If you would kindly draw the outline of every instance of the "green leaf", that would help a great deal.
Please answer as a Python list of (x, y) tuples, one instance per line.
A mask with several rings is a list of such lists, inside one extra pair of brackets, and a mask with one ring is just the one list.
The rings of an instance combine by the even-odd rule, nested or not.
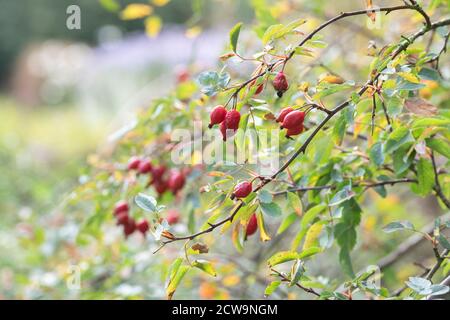
[(306, 234), (308, 230), (307, 226), (323, 211), (327, 208), (327, 204), (320, 204), (311, 208), (306, 212), (302, 218), (300, 225), (300, 230), (297, 234), (293, 241), (291, 248), (292, 250), (296, 250), (299, 245)]
[(141, 208), (146, 211), (151, 212), (157, 212), (157, 203), (156, 199), (151, 196), (141, 193), (139, 193), (135, 198), (135, 203)]
[(301, 215), (303, 210), (303, 206), (300, 198), (297, 193), (293, 192), (288, 192), (287, 195), (288, 204), (290, 209), (291, 209), (299, 216)]
[(319, 247), (311, 247), (304, 250), (298, 254), (298, 259), (304, 259), (311, 256), (316, 254), (322, 251), (323, 250)]
[(414, 130), (419, 128), (432, 127), (432, 126), (437, 127), (448, 127), (450, 124), (450, 120), (448, 119), (436, 117), (429, 117), (427, 118), (419, 118), (413, 121), (412, 125), (412, 129)]
[(438, 240), (441, 246), (445, 249), (450, 250), (450, 244), (449, 240), (443, 235), (441, 233), (438, 237)]
[(418, 180), (417, 187), (414, 191), (418, 194), (422, 196), (426, 196), (431, 192), (435, 182), (433, 165), (430, 160), (424, 158), (420, 158), (417, 164), (417, 176)]
[(337, 120), (333, 128), (333, 138), (336, 145), (341, 145), (343, 141), (346, 132), (347, 124), (346, 118), (344, 113), (342, 113), (340, 117)]
[(277, 25), (272, 25), (267, 29), (262, 38), (262, 41), (264, 45), (266, 44), (270, 41), (277, 38), (277, 34), (282, 33), (282, 31), (284, 28), (285, 27), (281, 24), (275, 24)]
[(423, 67), (418, 74), (421, 79), (428, 80), (438, 81), (440, 80), (440, 76), (438, 72), (434, 69)]
[(343, 203), (342, 208), (342, 217), (340, 222), (335, 225), (335, 235), (337, 242), (341, 249), (339, 255), (339, 259), (344, 272), (350, 277), (354, 278), (354, 273), (352, 265), (350, 256), (350, 252), (356, 244), (356, 237), (357, 239), (356, 228), (360, 224), (361, 214), (362, 211), (357, 202), (353, 198)]
[(391, 133), (390, 134), (387, 141), (385, 145), (385, 151), (384, 149), (385, 154), (389, 154), (395, 151), (403, 145), (403, 144), (414, 141), (414, 139), (410, 131), (407, 127), (402, 126), (396, 129)]
[(349, 187), (344, 187), (344, 188), (336, 193), (330, 201), (329, 206), (335, 206), (344, 202), (352, 198), (356, 195)]
[(170, 280), (166, 290), (166, 294), (168, 299), (171, 300), (178, 286), (185, 275), (190, 268), (190, 266), (189, 266), (184, 265), (179, 267), (174, 275)]
[(327, 83), (319, 84), (317, 87), (317, 93), (312, 97), (315, 99), (321, 99), (327, 96), (337, 93), (341, 91), (347, 90), (351, 88), (353, 88), (353, 84), (346, 82), (342, 84), (331, 84)]
[(239, 22), (232, 28), (229, 35), (230, 39), (230, 44), (233, 51), (234, 52), (238, 51), (237, 50), (237, 45), (240, 33), (241, 28), (243, 24), (240, 22)]
[(273, 202), (273, 195), (268, 191), (263, 189), (258, 192), (258, 198), (261, 203), (269, 203)]
[(290, 261), (298, 259), (298, 253), (294, 251), (281, 251), (283, 252), (278, 252), (268, 259), (268, 265), (271, 267)]
[(261, 211), (266, 215), (273, 217), (278, 217), (282, 215), (282, 211), (278, 204), (274, 203), (260, 203)]
[(209, 261), (203, 260), (196, 260), (192, 262), (192, 266), (197, 268), (201, 270), (214, 277), (218, 276), (212, 265)]
[(268, 286), (267, 286), (265, 290), (264, 295), (266, 297), (270, 296), (280, 285), (281, 283), (281, 281), (279, 280), (271, 282)]
[(291, 287), (296, 284), (298, 283), (298, 282), (305, 272), (305, 267), (304, 269), (303, 262), (299, 259), (297, 259), (297, 260), (294, 264), (291, 271), (291, 277), (290, 275), (291, 280), (288, 286)]
[(426, 145), (435, 151), (446, 157), (448, 159), (450, 159), (450, 146), (448, 142), (438, 139), (432, 138), (424, 140), (426, 141)]
[(380, 166), (384, 163), (385, 159), (384, 153), (383, 150), (383, 145), (381, 142), (377, 142), (373, 144), (369, 152), (369, 155), (371, 160), (376, 166)]
[(277, 235), (281, 234), (287, 230), (297, 219), (297, 214), (293, 213), (291, 213), (284, 218), (277, 231)]
[(227, 86), (230, 81), (231, 77), (228, 73), (218, 73), (214, 71), (205, 71), (198, 76), (197, 80), (201, 87), (201, 92), (209, 96), (213, 96), (217, 94), (218, 91), (223, 90)]
[(292, 32), (298, 27), (306, 22), (307, 21), (303, 19), (299, 19), (290, 23), (286, 26), (279, 24), (271, 25), (265, 32), (262, 38), (262, 41), (264, 45), (271, 41), (281, 38)]
[(397, 222), (392, 222), (385, 226), (383, 229), (384, 232), (389, 233), (395, 232), (401, 230), (412, 230), (414, 231), (415, 229), (412, 223), (408, 221), (395, 221)]

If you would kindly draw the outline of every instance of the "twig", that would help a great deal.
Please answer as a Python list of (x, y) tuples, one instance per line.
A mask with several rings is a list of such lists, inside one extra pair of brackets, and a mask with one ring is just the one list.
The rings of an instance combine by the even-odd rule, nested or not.
[[(257, 192), (277, 177), (281, 173), (288, 168), (293, 161), (302, 153), (304, 153), (311, 142), (314, 138), (331, 119), (335, 115), (345, 108), (351, 103), (351, 98), (341, 103), (328, 113), (326, 117), (322, 120), (308, 137), (299, 149), (297, 149), (291, 157), (286, 161), (282, 167), (269, 178), (263, 178), (258, 186), (252, 192)], [(450, 24), (450, 17), (432, 24), (428, 24), (409, 38), (405, 38), (405, 41), (390, 55), (392, 60), (409, 47), (416, 39), (430, 31), (442, 26)], [(237, 213), (243, 205), (242, 200), (239, 204), (228, 217), (215, 224), (210, 224), (210, 227), (202, 231), (186, 236), (178, 237), (174, 236), (163, 243), (161, 247), (164, 247), (166, 244), (181, 240), (191, 240), (201, 235), (211, 232), (227, 222), (231, 222)], [(346, 17), (365, 14), (373, 10), (358, 10), (360, 11), (346, 12), (342, 13), (334, 18), (329, 20), (318, 27), (302, 40), (298, 46), (301, 47), (316, 34), (327, 26), (334, 22)], [(296, 51), (292, 51), (290, 55), (287, 56), (285, 60), (279, 60), (269, 65), (266, 71), (262, 72), (241, 84), (232, 95), (235, 100), (240, 91), (255, 80), (271, 71), (277, 66), (281, 64), (285, 65), (287, 61), (291, 59), (294, 55)], [(416, 6), (401, 6), (380, 8), (377, 10), (389, 13), (397, 10), (410, 9), (418, 11)], [(370, 86), (379, 78), (382, 72), (378, 72), (371, 80), (367, 81), (365, 85), (356, 93), (360, 96), (365, 93)]]
[[(366, 182), (362, 182), (353, 184), (354, 187), (363, 186), (367, 189), (376, 187), (381, 186), (389, 185), (393, 185), (401, 183), (416, 183), (417, 181), (416, 179), (404, 178), (400, 179), (398, 179), (376, 182), (372, 183)], [(324, 186), (320, 186), (300, 187), (272, 193), (274, 196), (284, 194), (288, 192), (302, 192), (315, 190), (334, 189), (337, 187), (334, 185), (322, 185)]]
[(434, 189), (437, 195), (449, 210), (450, 208), (450, 200), (448, 200), (442, 191), (442, 189), (439, 180), (439, 175), (433, 151), (431, 151), (431, 154), (430, 154), (432, 162), (434, 173), (435, 180), (435, 184)]
[[(318, 297), (320, 297), (320, 294), (315, 291), (314, 289), (305, 287), (301, 285), (301, 284), (297, 282), (295, 285), (306, 292), (314, 295)], [(286, 282), (290, 282), (291, 280), (286, 277), (281, 273), (275, 270), (276, 269), (271, 269), (271, 271), (275, 273), (277, 275), (282, 279), (282, 281)]]

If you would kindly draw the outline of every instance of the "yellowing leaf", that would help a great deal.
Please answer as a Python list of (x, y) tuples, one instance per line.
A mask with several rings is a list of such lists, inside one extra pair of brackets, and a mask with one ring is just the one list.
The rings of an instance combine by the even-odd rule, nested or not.
[(304, 243), (303, 247), (303, 251), (310, 248), (316, 246), (319, 235), (323, 228), (323, 224), (320, 222), (316, 222), (318, 223), (313, 224), (308, 230), (306, 234)]
[(179, 267), (173, 275), (173, 276), (170, 280), (166, 290), (166, 294), (168, 299), (171, 300), (178, 286), (188, 270), (190, 269), (190, 266), (186, 266), (184, 265)]
[(398, 72), (397, 74), (401, 77), (410, 82), (415, 83), (419, 83), (421, 82), (419, 78), (416, 76), (410, 73), (404, 72)]
[(170, 2), (170, 0), (152, 0), (152, 4), (156, 5), (154, 6), (158, 6), (160, 7), (164, 6)]
[(298, 259), (298, 253), (294, 251), (281, 251), (283, 252), (278, 252), (276, 253), (267, 261), (269, 266), (272, 267), (282, 263)]
[(192, 262), (192, 266), (197, 268), (201, 270), (214, 277), (218, 276), (212, 265), (209, 261), (203, 260), (196, 260)]
[(122, 11), (120, 15), (123, 20), (131, 20), (143, 18), (150, 15), (153, 11), (153, 9), (151, 6), (144, 4), (139, 4), (135, 3), (137, 4), (130, 4)]
[(268, 234), (265, 227), (264, 220), (264, 219), (261, 213), (257, 213), (259, 214), (256, 214), (257, 217), (257, 221), (259, 229), (260, 234), (260, 238), (263, 242), (272, 240), (271, 239), (271, 238)]
[(156, 37), (159, 33), (162, 27), (162, 21), (160, 17), (156, 16), (151, 16), (145, 20), (145, 26), (146, 34), (150, 37)]
[(323, 82), (335, 84), (341, 84), (345, 82), (345, 80), (338, 76), (329, 74), (324, 74), (319, 78), (319, 82)]

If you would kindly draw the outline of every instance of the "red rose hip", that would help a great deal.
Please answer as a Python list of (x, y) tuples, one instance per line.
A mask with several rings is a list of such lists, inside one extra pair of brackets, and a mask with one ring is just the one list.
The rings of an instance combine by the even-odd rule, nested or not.
[(134, 219), (133, 218), (129, 218), (128, 222), (124, 226), (124, 233), (125, 237), (129, 237), (128, 236), (135, 232), (136, 228), (136, 224)]
[(289, 85), (285, 75), (283, 72), (279, 72), (276, 76), (273, 81), (273, 85), (276, 91), (277, 91), (277, 95), (280, 97), (282, 97), (283, 93), (288, 90)]
[(253, 214), (250, 218), (248, 223), (247, 225), (246, 232), (246, 236), (250, 236), (254, 234), (256, 232), (257, 228), (258, 227), (256, 214)]
[(147, 220), (143, 220), (136, 224), (136, 229), (144, 235), (146, 234), (146, 233), (149, 229), (149, 225)]
[(282, 127), (287, 129), (291, 129), (298, 128), (303, 125), (303, 122), (305, 117), (305, 113), (301, 111), (296, 110), (291, 112), (287, 114), (282, 123)]
[(276, 122), (282, 123), (287, 115), (294, 110), (292, 107), (287, 107), (282, 109), (279, 115), (276, 119)]
[(245, 181), (236, 185), (235, 187), (231, 198), (233, 199), (236, 198), (244, 198), (248, 196), (252, 191), (252, 184), (249, 182)]
[(233, 110), (228, 111), (225, 118), (225, 125), (227, 129), (237, 130), (239, 128), (239, 124), (241, 115), (240, 115), (239, 111), (233, 109)]
[(128, 212), (120, 212), (116, 217), (117, 225), (126, 225), (128, 223), (129, 219)]
[(224, 121), (227, 114), (227, 111), (225, 107), (221, 105), (218, 105), (211, 111), (210, 116), (210, 123), (208, 126), (208, 128), (212, 128), (214, 126), (213, 125), (222, 123)]
[(304, 128), (303, 125), (299, 125), (301, 126), (295, 128), (289, 129), (287, 129), (286, 136), (288, 138), (292, 136), (294, 136), (302, 133)]
[(173, 172), (170, 176), (168, 182), (168, 187), (174, 194), (178, 192), (178, 191), (182, 189), (185, 183), (185, 179), (184, 175), (180, 172)]
[(120, 213), (124, 212), (128, 213), (129, 209), (129, 205), (128, 204), (125, 200), (122, 200), (118, 202), (115, 204), (114, 212), (114, 215), (118, 215)]
[(141, 162), (140, 158), (134, 156), (129, 159), (127, 167), (128, 167), (128, 170), (136, 170), (138, 169)]
[(158, 181), (162, 179), (163, 176), (167, 169), (166, 166), (162, 165), (158, 165), (160, 166), (153, 167), (151, 173), (152, 177), (154, 181)]
[(152, 164), (151, 164), (150, 160), (146, 159), (141, 161), (138, 168), (138, 172), (142, 174), (146, 174), (150, 172), (151, 172), (152, 168)]
[(169, 225), (177, 224), (180, 218), (179, 212), (176, 210), (169, 210), (167, 213), (167, 217), (166, 219)]

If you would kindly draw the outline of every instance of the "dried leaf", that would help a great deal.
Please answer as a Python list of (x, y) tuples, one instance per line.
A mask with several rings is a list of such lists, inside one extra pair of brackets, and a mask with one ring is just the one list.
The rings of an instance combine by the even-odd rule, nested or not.
[(414, 98), (410, 99), (405, 100), (405, 106), (407, 110), (415, 114), (420, 115), (430, 116), (435, 115), (439, 112), (438, 111), (437, 107), (425, 100), (420, 98)]
[(196, 243), (190, 248), (193, 250), (199, 252), (197, 253), (202, 253), (204, 254), (209, 252), (209, 249), (207, 245), (200, 243)]
[[(373, 11), (369, 12), (368, 11), (367, 15), (372, 21), (373, 22), (377, 21), (376, 20), (376, 13)], [(372, 0), (366, 0), (366, 9), (368, 10), (373, 8), (373, 5)]]

